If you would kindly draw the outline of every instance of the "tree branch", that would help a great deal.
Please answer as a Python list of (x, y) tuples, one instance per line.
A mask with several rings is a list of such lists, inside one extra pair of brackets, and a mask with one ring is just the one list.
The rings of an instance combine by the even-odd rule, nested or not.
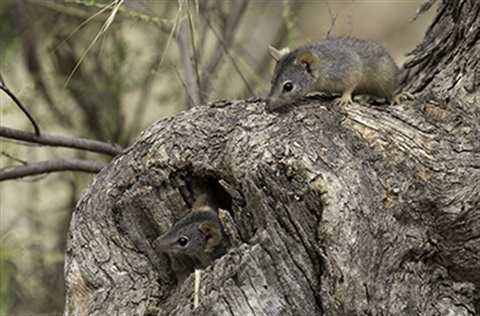
[(29, 112), (28, 111), (23, 105), (13, 92), (10, 91), (10, 90), (5, 83), (1, 74), (0, 75), (0, 89), (4, 91), (14, 102), (22, 111), (27, 117), (30, 121), (34, 128), (36, 136), (40, 136), (40, 130), (36, 122)]
[(43, 134), (39, 136), (29, 132), (21, 131), (0, 126), (0, 137), (4, 137), (43, 145), (65, 147), (86, 150), (110, 155), (114, 156), (120, 153), (123, 149), (122, 147), (116, 144), (111, 144), (95, 140), (80, 138), (73, 138)]
[(22, 178), (26, 176), (31, 176), (46, 173), (62, 171), (80, 171), (94, 173), (98, 173), (105, 165), (105, 164), (95, 161), (73, 159), (69, 160), (62, 159), (58, 160), (52, 160), (40, 162), (29, 163), (25, 165), (0, 169), (0, 181)]

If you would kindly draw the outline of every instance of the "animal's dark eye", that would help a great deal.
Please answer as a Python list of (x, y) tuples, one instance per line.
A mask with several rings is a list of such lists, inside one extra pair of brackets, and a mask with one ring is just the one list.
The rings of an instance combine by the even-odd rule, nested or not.
[(184, 237), (180, 237), (177, 241), (178, 244), (182, 247), (186, 246), (187, 245), (189, 241), (188, 238)]
[(283, 89), (285, 92), (289, 92), (292, 91), (293, 87), (293, 84), (290, 82), (286, 82), (285, 84), (284, 82)]

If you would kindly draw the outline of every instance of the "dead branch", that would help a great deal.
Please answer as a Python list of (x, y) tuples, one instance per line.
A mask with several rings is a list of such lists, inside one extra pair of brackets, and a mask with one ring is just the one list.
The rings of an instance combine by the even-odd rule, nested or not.
[(79, 171), (93, 173), (98, 173), (106, 164), (95, 161), (72, 159), (68, 160), (62, 159), (57, 160), (52, 160), (40, 162), (29, 163), (25, 165), (5, 168), (0, 170), (0, 181), (9, 180), (47, 173), (62, 171)]
[(33, 133), (12, 129), (0, 126), (0, 137), (2, 137), (34, 143), (42, 145), (64, 147), (90, 151), (114, 156), (120, 153), (123, 149), (122, 147), (116, 144), (110, 144), (96, 140), (81, 138), (72, 138), (68, 137), (44, 134), (38, 136)]

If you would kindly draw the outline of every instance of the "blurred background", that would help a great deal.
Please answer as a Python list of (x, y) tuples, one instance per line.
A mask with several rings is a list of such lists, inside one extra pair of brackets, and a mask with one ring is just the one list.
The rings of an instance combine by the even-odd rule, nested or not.
[[(390, 51), (400, 67), (406, 59), (405, 54), (413, 50), (423, 37), (436, 12), (435, 6), (412, 22), (422, 1), (222, 1), (215, 0), (180, 1), (20, 1), (0, 0), (0, 71), (5, 82), (37, 120), (42, 133), (95, 139), (125, 147), (133, 143), (141, 131), (156, 121), (192, 107), (218, 99), (238, 99), (267, 96), (275, 63), (268, 53), (267, 45), (292, 48), (330, 36), (351, 36), (378, 41)], [(94, 175), (73, 171), (0, 182), (0, 315), (35, 314), (62, 314), (64, 301), (63, 270), (65, 243), (70, 217), (82, 192), (94, 179)], [(0, 137), (0, 168), (16, 166), (24, 163), (54, 159), (89, 159), (108, 163), (112, 157), (78, 150), (28, 145)], [(0, 91), (0, 125), (24, 131), (33, 131), (30, 123), (8, 96)]]

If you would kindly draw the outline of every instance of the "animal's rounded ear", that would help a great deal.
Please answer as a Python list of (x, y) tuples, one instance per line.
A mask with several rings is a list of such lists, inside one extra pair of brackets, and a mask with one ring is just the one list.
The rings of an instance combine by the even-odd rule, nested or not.
[(205, 252), (211, 252), (218, 245), (219, 245), (222, 239), (221, 231), (219, 226), (213, 222), (211, 221), (205, 221), (200, 224), (199, 227), (200, 232), (206, 237), (206, 241)]
[(303, 50), (298, 53), (298, 54), (296, 58), (295, 63), (296, 64), (304, 66), (307, 72), (311, 75), (315, 77), (316, 75), (316, 71), (319, 67), (320, 63), (320, 59), (314, 54), (309, 50)]
[(278, 50), (274, 47), (269, 45), (268, 47), (271, 55), (276, 61), (278, 61), (284, 56), (290, 52), (290, 49), (288, 48), (287, 47), (280, 50)]

